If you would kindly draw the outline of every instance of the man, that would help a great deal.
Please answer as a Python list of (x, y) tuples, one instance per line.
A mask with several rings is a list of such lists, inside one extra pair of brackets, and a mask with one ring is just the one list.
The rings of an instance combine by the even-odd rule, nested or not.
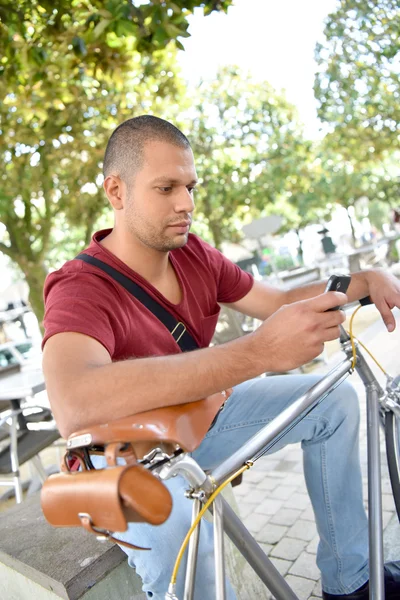
[[(96, 233), (86, 252), (111, 265), (136, 282), (185, 325), (201, 349), (183, 354), (169, 331), (157, 318), (101, 269), (74, 259), (48, 277), (45, 288), (46, 309), (43, 363), (51, 405), (62, 435), (66, 437), (75, 430), (154, 408), (193, 401), (234, 386), (228, 404), (194, 455), (204, 469), (211, 468), (236, 450), (259, 429), (315, 383), (316, 376), (284, 376), (256, 379), (262, 372), (292, 370), (321, 354), (324, 342), (338, 338), (338, 326), (345, 319), (343, 312), (326, 310), (371, 295), (390, 332), (396, 327), (391, 308), (400, 306), (400, 286), (396, 279), (375, 270), (353, 275), (347, 296), (336, 292), (323, 293), (325, 284), (319, 283), (285, 292), (256, 281), (189, 231), (194, 207), (193, 195), (197, 180), (191, 147), (186, 137), (170, 123), (152, 116), (140, 116), (121, 124), (110, 137), (104, 160), (104, 189), (115, 213), (114, 229)], [(325, 600), (368, 599), (367, 521), (363, 506), (358, 449), (358, 400), (351, 386), (345, 382), (285, 437), (285, 443), (303, 442), (306, 484), (313, 504), (320, 540), (317, 559), (321, 572)], [(177, 552), (190, 523), (191, 503), (182, 495), (186, 485), (179, 477), (167, 482), (175, 504), (169, 520), (158, 528), (145, 524), (131, 524), (124, 538), (153, 549), (149, 552), (128, 551), (129, 562), (140, 574), (148, 598), (163, 600)], [(221, 303), (264, 322), (255, 332), (232, 342), (209, 348)], [(211, 524), (202, 526), (195, 598), (215, 597)], [(400, 585), (388, 571), (385, 575), (388, 598), (400, 597)], [(182, 597), (183, 567), (178, 578), (178, 596)], [(228, 583), (228, 598), (236, 597)]]

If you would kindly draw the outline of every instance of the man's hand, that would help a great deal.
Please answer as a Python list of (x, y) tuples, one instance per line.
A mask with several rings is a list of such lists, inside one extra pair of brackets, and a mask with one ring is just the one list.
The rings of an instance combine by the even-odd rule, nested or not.
[(271, 370), (282, 371), (294, 369), (310, 361), (323, 352), (324, 342), (339, 338), (339, 325), (345, 321), (345, 315), (341, 310), (326, 312), (328, 309), (343, 305), (347, 302), (347, 296), (339, 292), (328, 292), (310, 299), (283, 306), (264, 322), (253, 334), (258, 343), (258, 351), (263, 353), (267, 357)]
[(378, 309), (389, 332), (393, 332), (397, 324), (391, 310), (395, 307), (400, 308), (400, 283), (398, 279), (392, 275), (379, 270), (372, 270), (365, 274), (369, 290), (369, 296)]

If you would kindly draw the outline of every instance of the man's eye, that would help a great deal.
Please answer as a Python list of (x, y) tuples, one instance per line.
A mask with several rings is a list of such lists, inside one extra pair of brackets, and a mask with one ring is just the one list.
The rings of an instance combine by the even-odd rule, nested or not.
[(170, 186), (166, 186), (164, 187), (160, 187), (158, 188), (161, 192), (166, 193), (170, 192), (172, 189), (172, 187)]
[(190, 186), (186, 189), (188, 189), (189, 193), (193, 193), (195, 191), (196, 187), (194, 186)]

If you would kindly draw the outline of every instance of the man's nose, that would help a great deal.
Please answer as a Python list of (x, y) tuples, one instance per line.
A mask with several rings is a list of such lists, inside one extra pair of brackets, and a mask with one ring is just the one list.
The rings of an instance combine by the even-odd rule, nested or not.
[(194, 209), (194, 203), (193, 192), (191, 192), (185, 187), (179, 194), (176, 200), (175, 207), (175, 211), (179, 213), (180, 212), (184, 212), (191, 213)]

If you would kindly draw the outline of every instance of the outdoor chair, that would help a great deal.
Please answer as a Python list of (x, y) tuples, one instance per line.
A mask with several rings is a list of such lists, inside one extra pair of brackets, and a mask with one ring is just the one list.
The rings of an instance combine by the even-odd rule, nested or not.
[[(40, 452), (51, 445), (60, 438), (59, 430), (49, 424), (53, 419), (50, 410), (43, 407), (30, 405), (26, 403), (21, 406), (19, 400), (0, 401), (0, 486), (13, 486), (17, 503), (22, 502), (22, 485), (20, 473), (20, 466), (30, 460), (42, 483), (47, 479), (47, 473), (39, 456)], [(35, 424), (35, 429), (29, 429), (30, 424)]]

